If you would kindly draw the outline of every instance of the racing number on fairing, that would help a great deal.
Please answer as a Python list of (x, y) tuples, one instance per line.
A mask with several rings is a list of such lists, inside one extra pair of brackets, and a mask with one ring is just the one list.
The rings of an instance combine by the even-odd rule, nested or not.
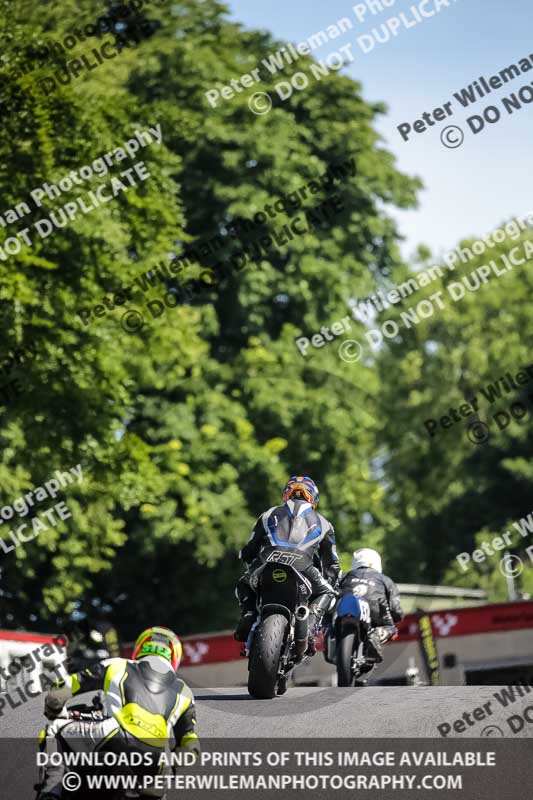
[(370, 608), (368, 602), (359, 598), (360, 609), (361, 615), (361, 621), (365, 623), (370, 624), (371, 619), (370, 614)]

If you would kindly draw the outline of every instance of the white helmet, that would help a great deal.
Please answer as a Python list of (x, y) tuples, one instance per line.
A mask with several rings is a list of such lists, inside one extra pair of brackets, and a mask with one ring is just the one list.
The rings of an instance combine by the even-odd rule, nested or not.
[(382, 572), (382, 564), (380, 555), (375, 550), (368, 548), (364, 548), (358, 550), (353, 553), (352, 566), (352, 571), (362, 567), (371, 568), (380, 572)]

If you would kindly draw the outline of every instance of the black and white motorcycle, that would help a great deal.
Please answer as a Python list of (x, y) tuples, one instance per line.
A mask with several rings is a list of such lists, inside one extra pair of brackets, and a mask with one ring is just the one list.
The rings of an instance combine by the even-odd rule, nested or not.
[(254, 574), (252, 584), (258, 599), (258, 617), (245, 644), (244, 653), (249, 659), (248, 691), (253, 698), (270, 699), (285, 692), (288, 678), (294, 667), (303, 660), (308, 647), (309, 625), (309, 599), (311, 595), (311, 584), (289, 560), (294, 557), (279, 552), (280, 561), (268, 561)]

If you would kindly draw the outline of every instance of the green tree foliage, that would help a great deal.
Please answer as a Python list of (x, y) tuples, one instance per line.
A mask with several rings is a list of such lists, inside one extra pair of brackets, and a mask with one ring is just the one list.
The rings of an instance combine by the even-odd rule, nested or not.
[[(53, 183), (128, 139), (138, 129), (160, 124), (164, 142), (139, 151), (151, 178), (0, 263), (4, 354), (34, 341), (37, 355), (16, 368), (24, 393), (2, 405), (0, 477), (2, 505), (50, 478), (55, 470), (83, 463), (85, 480), (64, 493), (73, 517), (2, 557), (1, 623), (50, 628), (95, 597), (114, 605), (117, 625), (127, 637), (145, 624), (164, 622), (185, 633), (230, 625), (236, 609), (231, 587), (239, 572), (237, 555), (257, 515), (277, 501), (288, 473), (310, 473), (321, 486), (321, 509), (335, 524), (342, 551), (365, 544), (385, 549), (388, 569), (397, 580), (443, 581), (456, 554), (471, 547), (484, 527), (498, 531), (530, 510), (530, 426), (513, 424), (482, 446), (471, 445), (458, 425), (430, 440), (422, 424), (500, 374), (526, 363), (530, 330), (525, 287), (532, 278), (527, 264), (366, 354), (355, 364), (339, 358), (339, 338), (301, 354), (294, 343), (351, 314), (347, 302), (409, 275), (397, 249), (398, 235), (388, 209), (414, 207), (419, 181), (401, 174), (373, 128), (385, 107), (365, 101), (360, 83), (333, 73), (281, 103), (271, 86), (313, 63), (305, 56), (259, 87), (273, 95), (273, 109), (264, 116), (253, 115), (247, 104), (253, 89), (211, 108), (204, 93), (252, 69), (283, 44), (264, 32), (248, 31), (227, 20), (226, 7), (216, 1), (151, 4), (138, 13), (154, 22), (149, 35), (123, 45), (119, 55), (46, 95), (41, 82), (70, 61), (115, 38), (105, 26), (53, 63), (17, 76), (25, 43), (62, 39), (70, 30), (95, 21), (105, 10), (98, 1), (53, 3), (1, 3), (6, 46), (2, 63), (2, 207), (12, 208), (44, 181)], [(127, 307), (142, 311), (146, 321), (139, 333), (126, 333), (121, 324), (124, 305), (82, 324), (79, 314), (191, 246), (197, 255), (170, 285), (187, 284), (191, 297), (153, 319), (146, 306), (169, 291), (160, 280)], [(302, 207), (273, 215), (251, 239), (277, 236), (298, 218), (305, 232), (243, 264), (228, 226), (239, 224), (353, 158), (356, 172), (301, 198)], [(111, 178), (105, 175), (31, 211), (30, 223)], [(350, 338), (364, 342), (367, 325), (350, 316)], [(118, 11), (126, 39), (135, 27), (135, 18)], [(0, 245), (28, 221), (0, 228)], [(220, 236), (215, 256), (201, 245)], [(442, 284), (458, 279), (460, 269), (443, 273)], [(405, 306), (390, 308), (382, 318), (395, 319)], [(417, 300), (438, 289), (437, 283), (417, 294)]]
[[(472, 551), (480, 542), (501, 533), (533, 510), (531, 451), (532, 447), (533, 377), (526, 374), (508, 392), (500, 379), (509, 373), (513, 379), (531, 363), (532, 317), (529, 295), (533, 284), (533, 238), (529, 229), (521, 233), (516, 223), (509, 222), (507, 239), (464, 263), (459, 259), (452, 270), (443, 263), (436, 279), (381, 314), (379, 321), (394, 319), (400, 328), (397, 336), (385, 339), (376, 362), (383, 379), (383, 401), (391, 411), (385, 415), (380, 437), (386, 453), (383, 466), (391, 487), (386, 498), (400, 523), (387, 542), (393, 572), (401, 570), (405, 578), (485, 588), (493, 600), (507, 598), (506, 580), (498, 568), (502, 553), (471, 567), (467, 576), (461, 571), (455, 555)], [(440, 290), (443, 309), (434, 301), (434, 314), (416, 324), (400, 317)], [(430, 435), (424, 422), (451, 416), (454, 408), (461, 421), (446, 422)], [(474, 397), (478, 402), (479, 416), (461, 417), (459, 408)], [(531, 541), (516, 535), (511, 549), (530, 563), (523, 550)], [(531, 570), (526, 566), (522, 579), (523, 591), (532, 591)], [(514, 419), (509, 409), (514, 402), (522, 402), (521, 419)], [(476, 271), (485, 266), (490, 267), (484, 281)], [(464, 240), (459, 246), (471, 250), (474, 240)], [(405, 281), (409, 274), (398, 273), (398, 281)], [(475, 420), (484, 424), (472, 430)], [(428, 258), (426, 273), (433, 263)]]

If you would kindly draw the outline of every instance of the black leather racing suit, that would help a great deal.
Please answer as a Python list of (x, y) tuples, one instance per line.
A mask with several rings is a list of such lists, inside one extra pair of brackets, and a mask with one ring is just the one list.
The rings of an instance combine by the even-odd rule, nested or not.
[(358, 569), (350, 571), (343, 576), (340, 586), (340, 594), (353, 594), (358, 597), (365, 599), (369, 604), (371, 617), (371, 625), (374, 630), (369, 637), (369, 641), (381, 659), (382, 656), (381, 644), (391, 638), (396, 631), (394, 623), (400, 621), (403, 616), (398, 588), (391, 578), (371, 568), (365, 567), (359, 567)]
[(335, 543), (335, 535), (333, 527), (325, 517), (315, 511), (309, 503), (299, 499), (291, 500), (282, 505), (270, 508), (259, 517), (255, 524), (249, 541), (240, 552), (240, 556), (247, 566), (247, 571), (238, 582), (236, 589), (242, 616), (252, 613), (256, 615), (256, 595), (250, 584), (250, 579), (254, 572), (265, 562), (272, 551), (281, 549), (296, 553), (299, 560), (294, 566), (310, 581), (312, 592), (310, 599), (310, 625), (319, 624), (324, 613), (329, 607), (335, 595), (332, 587), (313, 563), (320, 563), (323, 572), (332, 583), (336, 583), (340, 569)]

